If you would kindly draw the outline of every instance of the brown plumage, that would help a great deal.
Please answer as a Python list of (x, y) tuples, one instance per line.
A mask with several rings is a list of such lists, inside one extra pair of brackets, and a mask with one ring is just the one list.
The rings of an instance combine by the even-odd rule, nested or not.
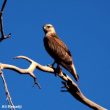
[(54, 28), (51, 24), (46, 24), (43, 28), (45, 33), (44, 42), (45, 49), (46, 49), (50, 56), (54, 59), (57, 64), (59, 64), (69, 71), (74, 77), (76, 81), (78, 80), (78, 76), (75, 69), (72, 59), (72, 56), (69, 50), (65, 44), (64, 45), (63, 41), (60, 40), (57, 35)]

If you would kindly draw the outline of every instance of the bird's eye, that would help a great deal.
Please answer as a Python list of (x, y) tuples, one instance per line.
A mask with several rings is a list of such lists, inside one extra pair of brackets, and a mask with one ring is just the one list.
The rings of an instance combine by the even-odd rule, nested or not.
[(47, 26), (47, 28), (50, 28), (52, 26)]

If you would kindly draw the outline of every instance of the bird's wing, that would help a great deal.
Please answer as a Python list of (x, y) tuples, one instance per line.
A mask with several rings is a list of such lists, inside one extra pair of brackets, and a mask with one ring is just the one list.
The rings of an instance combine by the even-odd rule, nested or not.
[(50, 55), (52, 57), (53, 57), (56, 62), (61, 65), (70, 72), (73, 76), (73, 78), (74, 76), (77, 81), (78, 79), (78, 75), (77, 74), (73, 63), (71, 54), (67, 47), (63, 42), (64, 41), (62, 41), (57, 37), (55, 37), (51, 35), (52, 36), (45, 36), (44, 39), (44, 45), (47, 51)]
[(60, 46), (71, 56), (71, 53), (66, 45), (62, 40), (57, 37), (54, 37), (55, 40), (58, 44)]
[(53, 37), (44, 37), (44, 44), (47, 51), (50, 55), (51, 56), (58, 62), (61, 63), (68, 64), (66, 65), (72, 64), (72, 60), (70, 52), (67, 47), (60, 39)]

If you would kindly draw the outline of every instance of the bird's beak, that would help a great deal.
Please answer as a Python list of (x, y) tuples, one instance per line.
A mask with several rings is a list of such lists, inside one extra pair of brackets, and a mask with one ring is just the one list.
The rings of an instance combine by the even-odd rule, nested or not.
[(43, 26), (43, 30), (46, 30), (46, 28), (47, 27)]
[(43, 26), (43, 30), (46, 34), (46, 28), (47, 27)]
[(44, 25), (43, 29), (45, 30), (46, 28)]

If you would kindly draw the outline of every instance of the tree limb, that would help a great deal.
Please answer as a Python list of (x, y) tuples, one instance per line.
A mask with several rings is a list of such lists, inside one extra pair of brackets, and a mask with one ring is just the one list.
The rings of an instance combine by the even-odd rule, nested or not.
[(7, 0), (4, 0), (1, 10), (2, 13), (4, 9), (6, 4)]
[(0, 71), (0, 74), (3, 81), (5, 91), (6, 95), (9, 105), (11, 105), (11, 106), (10, 110), (16, 110), (14, 107), (14, 105), (11, 98), (8, 88), (4, 75), (2, 71)]
[(2, 17), (3, 11), (5, 7), (7, 0), (4, 0), (3, 5), (2, 3), (2, 7), (0, 11), (0, 29), (1, 35), (0, 42), (3, 41), (3, 40), (11, 37), (11, 36), (10, 32), (7, 36), (4, 35), (3, 26), (3, 18)]
[(86, 97), (85, 97), (78, 86), (69, 76), (62, 72), (62, 70), (57, 68), (53, 68), (48, 66), (44, 66), (40, 64), (25, 56), (17, 56), (16, 59), (20, 59), (21, 58), (26, 60), (31, 63), (29, 67), (26, 69), (22, 69), (13, 65), (5, 64), (0, 64), (0, 66), (1, 70), (6, 69), (14, 70), (15, 71), (21, 74), (29, 74), (32, 78), (36, 79), (36, 77), (33, 72), (34, 72), (35, 69), (38, 69), (45, 72), (52, 73), (52, 74), (57, 73), (57, 75), (63, 80), (62, 84), (63, 82), (64, 86), (71, 95), (75, 98), (82, 103), (95, 110), (107, 110), (107, 109), (97, 104)]

